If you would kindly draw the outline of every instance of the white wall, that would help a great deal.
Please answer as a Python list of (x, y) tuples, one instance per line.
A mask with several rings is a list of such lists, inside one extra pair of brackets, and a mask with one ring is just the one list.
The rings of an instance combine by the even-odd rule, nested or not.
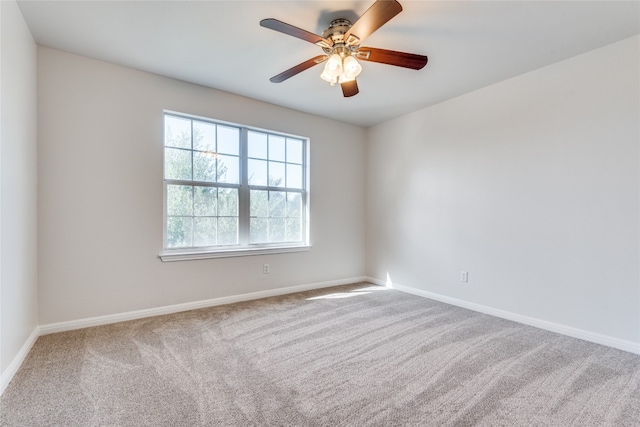
[(37, 232), (36, 209), (37, 177), (36, 141), (37, 137), (36, 116), (36, 46), (15, 1), (0, 1), (1, 28), (0, 91), (0, 251), (0, 370), (2, 386), (6, 385), (4, 380), (12, 375), (6, 374), (10, 365), (18, 369), (16, 359), (37, 326)]
[[(367, 275), (386, 282), (387, 275), (396, 284), (633, 343), (640, 343), (640, 297), (639, 246), (640, 196), (639, 137), (640, 130), (639, 37), (634, 37), (526, 74), (370, 128), (366, 153), (367, 199)], [(461, 269), (469, 272), (469, 284), (458, 281)]]
[[(39, 313), (41, 325), (291, 286), (362, 277), (364, 273), (364, 145), (366, 133), (364, 129), (226, 93), (46, 48), (38, 47), (39, 247)], [(171, 110), (311, 137), (311, 223), (312, 251), (300, 253), (164, 263), (157, 258), (162, 249), (162, 151), (163, 109)], [(261, 265), (267, 261), (272, 273), (263, 276)], [(335, 131), (342, 136), (339, 140), (331, 137)]]

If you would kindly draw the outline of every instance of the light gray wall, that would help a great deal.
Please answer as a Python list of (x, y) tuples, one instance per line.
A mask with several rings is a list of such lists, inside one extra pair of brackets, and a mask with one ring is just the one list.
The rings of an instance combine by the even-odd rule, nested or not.
[[(46, 48), (38, 47), (39, 249), (39, 312), (41, 325), (291, 286), (362, 277), (364, 273), (364, 129), (226, 93)], [(312, 251), (299, 253), (165, 263), (156, 258), (162, 249), (162, 153), (163, 109), (171, 110), (311, 137), (311, 225)], [(267, 261), (272, 273), (263, 276), (261, 265)]]
[(0, 52), (0, 238), (0, 374), (4, 374), (7, 368), (16, 357), (37, 326), (37, 232), (36, 209), (37, 177), (36, 141), (37, 137), (36, 116), (36, 46), (15, 1), (0, 1)]
[[(640, 230), (639, 103), (639, 37), (635, 37), (517, 77), (369, 129), (366, 154), (367, 198), (367, 275), (383, 281), (389, 277), (393, 283), (630, 342), (640, 343), (640, 300), (639, 243)], [(469, 284), (459, 283), (461, 270), (469, 271)]]

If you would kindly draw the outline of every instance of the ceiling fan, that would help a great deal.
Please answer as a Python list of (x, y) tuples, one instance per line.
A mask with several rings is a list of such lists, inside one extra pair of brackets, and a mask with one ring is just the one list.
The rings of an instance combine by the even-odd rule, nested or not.
[(270, 82), (279, 83), (320, 63), (327, 62), (320, 77), (334, 86), (338, 82), (341, 86), (344, 97), (350, 97), (356, 95), (359, 91), (356, 78), (363, 68), (357, 60), (374, 62), (418, 70), (423, 68), (428, 60), (427, 56), (383, 49), (359, 46), (362, 41), (403, 10), (398, 0), (378, 0), (353, 24), (347, 19), (334, 19), (321, 36), (296, 27), (273, 18), (264, 19), (259, 22), (261, 26), (310, 42), (319, 46), (323, 49), (324, 53), (299, 64), (271, 78)]

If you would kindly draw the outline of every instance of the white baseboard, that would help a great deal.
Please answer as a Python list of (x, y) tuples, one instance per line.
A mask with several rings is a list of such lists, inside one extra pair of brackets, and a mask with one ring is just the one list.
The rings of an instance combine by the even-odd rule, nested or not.
[(230, 296), (160, 307), (88, 318), (41, 325), (39, 327), (40, 335), (62, 332), (138, 319), (162, 315), (221, 305), (252, 300), (311, 290), (355, 283), (366, 281), (365, 277), (350, 278), (281, 288), (237, 295)]
[(526, 316), (478, 304), (418, 289), (393, 283), (388, 285), (385, 281), (369, 277), (366, 277), (366, 281), (382, 286), (387, 286), (400, 291), (442, 302), (474, 311), (513, 321), (553, 332), (572, 337), (633, 353), (640, 354), (640, 343), (620, 339), (560, 324)]
[(18, 353), (7, 368), (0, 377), (0, 396), (2, 395), (18, 370), (26, 358), (26, 357), (40, 335), (39, 327), (37, 326), (30, 335)]

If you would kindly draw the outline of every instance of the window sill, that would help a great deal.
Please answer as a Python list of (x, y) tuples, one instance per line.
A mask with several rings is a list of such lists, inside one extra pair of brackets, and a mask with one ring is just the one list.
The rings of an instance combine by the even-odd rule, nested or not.
[(163, 252), (158, 255), (162, 262), (189, 261), (193, 260), (235, 257), (275, 254), (285, 253), (302, 252), (311, 251), (311, 245), (299, 245), (297, 246), (265, 247), (255, 248), (250, 248), (228, 249), (216, 251), (187, 251), (189, 250), (180, 251)]

